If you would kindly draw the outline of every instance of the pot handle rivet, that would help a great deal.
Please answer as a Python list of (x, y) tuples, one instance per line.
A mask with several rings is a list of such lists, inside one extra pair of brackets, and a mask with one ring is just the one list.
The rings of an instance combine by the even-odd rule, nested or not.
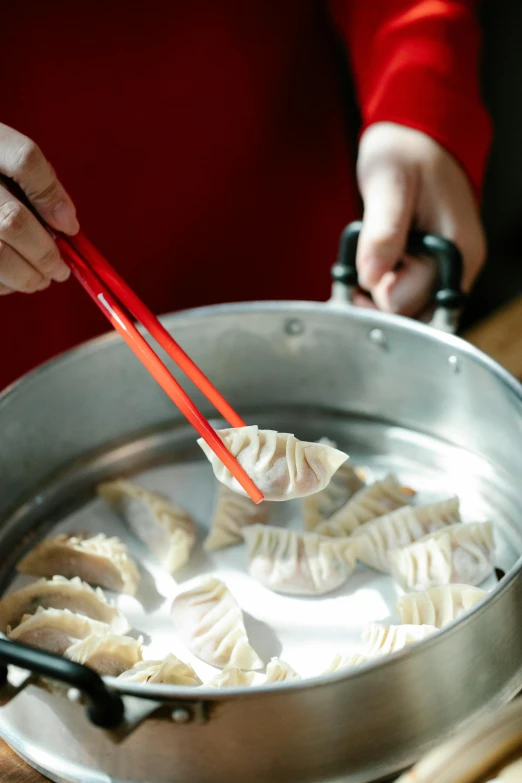
[(67, 697), (70, 702), (75, 703), (79, 703), (81, 700), (81, 692), (76, 688), (69, 688), (67, 692)]
[(175, 723), (180, 725), (189, 723), (192, 719), (192, 715), (188, 709), (184, 707), (178, 707), (173, 710), (171, 715), (172, 719)]
[(456, 355), (451, 355), (448, 359), (448, 363), (453, 373), (455, 374), (459, 373), (460, 369), (460, 364), (458, 359)]
[(290, 318), (285, 321), (284, 329), (286, 333), (290, 336), (298, 336), (304, 333), (305, 328), (304, 324), (302, 320), (297, 318)]
[(371, 330), (369, 334), (369, 338), (373, 343), (382, 348), (386, 348), (388, 344), (387, 340), (385, 335), (381, 329), (376, 328)]

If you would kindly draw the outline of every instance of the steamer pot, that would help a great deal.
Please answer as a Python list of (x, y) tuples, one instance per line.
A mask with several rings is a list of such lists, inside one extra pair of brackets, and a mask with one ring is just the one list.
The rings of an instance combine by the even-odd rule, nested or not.
[[(315, 439), (324, 433), (325, 422), (334, 423), (352, 452), (372, 457), (382, 466), (416, 468), (434, 483), (448, 476), (464, 493), (478, 497), (494, 523), (499, 542), (497, 563), (505, 575), (486, 601), (433, 638), (372, 665), (271, 688), (197, 689), (168, 686), (142, 686), (101, 679), (84, 667), (0, 639), (0, 659), (68, 683), (73, 688), (54, 687), (13, 667), (0, 691), (0, 734), (22, 757), (53, 780), (80, 783), (231, 783), (248, 780), (260, 783), (369, 783), (402, 771), (438, 742), (513, 697), (522, 686), (522, 495), (522, 387), (502, 368), (457, 337), (400, 317), (352, 308), (346, 301), (354, 270), (342, 262), (336, 268), (332, 303), (272, 302), (216, 306), (165, 317), (165, 325), (246, 420)], [(63, 515), (87, 502), (99, 479), (193, 455), (195, 435), (119, 338), (107, 335), (41, 366), (0, 396), (0, 590), (10, 582), (16, 560)], [(439, 298), (437, 322), (449, 327), (460, 301), (447, 285)], [(342, 252), (353, 259), (354, 234), (347, 233)], [(212, 414), (204, 400), (196, 393), (192, 397), (207, 415)]]

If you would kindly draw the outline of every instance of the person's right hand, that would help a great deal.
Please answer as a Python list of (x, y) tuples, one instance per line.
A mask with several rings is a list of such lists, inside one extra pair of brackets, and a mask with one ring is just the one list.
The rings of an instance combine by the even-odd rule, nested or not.
[[(16, 292), (30, 293), (47, 288), (52, 281), (62, 282), (68, 279), (70, 271), (61, 258), (57, 246), (49, 234), (27, 208), (18, 201), (0, 182), (0, 296)], [(0, 173), (14, 180), (21, 188), (39, 213), (51, 227), (66, 234), (75, 235), (79, 229), (74, 204), (57, 178), (53, 169), (37, 145), (27, 137), (0, 122)]]

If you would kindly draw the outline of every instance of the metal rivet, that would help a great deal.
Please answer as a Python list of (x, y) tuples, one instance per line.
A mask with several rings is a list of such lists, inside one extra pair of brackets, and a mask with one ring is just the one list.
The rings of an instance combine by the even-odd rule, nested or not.
[(81, 697), (81, 691), (76, 688), (70, 688), (67, 692), (67, 697), (69, 701), (73, 703), (77, 703), (80, 701)]
[(455, 355), (451, 355), (448, 359), (448, 363), (453, 373), (457, 374), (460, 370), (460, 364), (458, 359)]
[(371, 330), (369, 334), (369, 338), (372, 342), (380, 347), (385, 348), (387, 347), (387, 340), (385, 335), (381, 329), (376, 328)]
[(183, 708), (179, 707), (180, 708), (175, 708), (172, 712), (172, 719), (175, 723), (180, 724), (184, 724), (189, 723), (192, 719), (191, 712), (187, 708)]
[(305, 327), (303, 321), (299, 319), (295, 318), (291, 318), (286, 321), (284, 326), (285, 331), (288, 335), (295, 336), (303, 334)]

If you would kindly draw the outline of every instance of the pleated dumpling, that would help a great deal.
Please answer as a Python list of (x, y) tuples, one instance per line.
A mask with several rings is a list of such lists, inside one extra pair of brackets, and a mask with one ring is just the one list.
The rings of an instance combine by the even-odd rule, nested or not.
[(250, 498), (233, 491), (223, 484), (218, 482), (212, 522), (210, 532), (204, 543), (204, 548), (208, 551), (221, 549), (243, 541), (241, 531), (245, 526), (253, 524), (266, 524), (269, 514), (270, 504), (265, 502), (258, 504), (254, 503)]
[(129, 555), (127, 548), (118, 537), (108, 537), (103, 534), (93, 535), (79, 535), (65, 533), (43, 540), (18, 563), (17, 570), (22, 573), (51, 578), (57, 574), (67, 578), (78, 577), (84, 581), (110, 590), (135, 595), (140, 579), (136, 565)]
[(357, 543), (349, 538), (325, 538), (313, 532), (303, 532), (262, 525), (253, 525), (243, 530), (243, 536), (247, 544), (248, 568), (250, 575), (268, 588), (279, 593), (298, 595), (319, 595), (333, 591), (345, 583), (355, 569)]
[(389, 572), (388, 551), (405, 546), (431, 533), (450, 525), (457, 524), (460, 520), (458, 497), (447, 500), (416, 507), (406, 506), (364, 524), (357, 528), (352, 535), (358, 538), (357, 559), (364, 564), (384, 573)]
[[(221, 430), (218, 434), (229, 450), (252, 479), (264, 496), (265, 500), (282, 501), (309, 495), (325, 488), (336, 471), (347, 460), (347, 455), (329, 445), (299, 441), (294, 435), (270, 430), (260, 430), (256, 425), (246, 427)], [(234, 491), (240, 494), (246, 494), (235, 478), (201, 438), (198, 443), (211, 463), (217, 479)]]
[[(308, 496), (303, 501), (303, 507), (305, 519), (305, 529), (309, 531), (315, 530), (318, 525), (328, 519), (340, 508), (346, 504), (363, 485), (361, 474), (355, 467), (346, 462), (336, 471), (325, 489)], [(318, 442), (325, 445), (336, 447), (335, 443), (324, 438)]]
[(149, 549), (154, 556), (169, 573), (173, 574), (187, 563), (196, 540), (194, 521), (187, 511), (174, 505), (160, 494), (146, 490), (128, 481), (118, 480), (98, 485), (97, 493), (122, 517), (132, 531)]
[(421, 641), (436, 633), (438, 629), (430, 625), (384, 625), (376, 623), (370, 623), (363, 634), (363, 638), (367, 645), (364, 655), (369, 659), (374, 659), (384, 655), (396, 652), (411, 644)]
[(402, 623), (411, 624), (426, 624), (441, 628), (455, 620), (485, 598), (487, 592), (477, 587), (463, 584), (449, 584), (431, 587), (427, 591), (415, 593), (408, 593), (400, 597), (397, 603), (396, 608)]
[(88, 666), (102, 676), (110, 676), (117, 677), (137, 663), (142, 660), (142, 639), (136, 640), (130, 637), (111, 633), (103, 635), (92, 635), (71, 645), (65, 652), (65, 656), (71, 660)]
[(408, 546), (390, 551), (388, 555), (389, 559), (391, 574), (404, 590), (422, 591), (437, 585), (452, 584), (467, 584), (475, 586), (484, 581), (494, 570), (495, 545), (492, 523), (487, 522), (482, 523), (460, 524), (453, 525), (426, 536)]
[(301, 676), (287, 663), (276, 657), (273, 657), (267, 666), (264, 684), (268, 684), (296, 680), (300, 680)]
[(51, 608), (47, 609), (39, 608), (34, 615), (27, 615), (23, 617), (21, 623), (14, 629), (8, 629), (8, 636), (14, 641), (18, 641), (57, 654), (63, 655), (68, 648), (77, 641), (91, 635), (106, 635), (110, 630), (108, 625), (91, 619), (85, 616), (73, 613), (66, 609), (60, 610)]
[(114, 633), (126, 633), (130, 628), (128, 621), (116, 607), (109, 604), (100, 588), (94, 589), (77, 577), (69, 580), (61, 576), (54, 576), (51, 580), (41, 579), (7, 595), (0, 601), (0, 631), (5, 633), (8, 626), (14, 628), (19, 624), (23, 616), (34, 614), (39, 607), (59, 609), (67, 609), (74, 613), (83, 614), (91, 618), (108, 624)]
[(238, 667), (234, 665), (230, 665), (225, 667), (222, 671), (215, 675), (210, 681), (206, 683), (207, 686), (217, 688), (227, 687), (250, 686), (253, 682), (255, 676), (254, 672), (247, 672), (243, 671)]
[(248, 671), (263, 668), (263, 662), (249, 643), (241, 609), (230, 591), (222, 581), (214, 577), (206, 576), (199, 579), (196, 585), (190, 590), (180, 593), (174, 600), (172, 607), (172, 618), (175, 626), (180, 632), (191, 652), (206, 663), (219, 668), (223, 668), (231, 664)]
[(415, 492), (409, 488), (400, 485), (397, 478), (394, 474), (389, 474), (383, 480), (377, 481), (361, 489), (343, 506), (330, 517), (327, 521), (320, 524), (315, 531), (321, 534), (334, 537), (350, 535), (361, 525), (411, 503)]
[(192, 667), (179, 659), (174, 654), (169, 654), (162, 660), (146, 660), (138, 662), (130, 669), (121, 674), (120, 679), (130, 682), (149, 684), (164, 684), (194, 686), (198, 686), (203, 683)]
[(360, 653), (355, 653), (346, 655), (336, 654), (328, 667), (324, 670), (324, 674), (336, 672), (346, 668), (351, 668), (368, 662), (371, 660), (367, 655)]

